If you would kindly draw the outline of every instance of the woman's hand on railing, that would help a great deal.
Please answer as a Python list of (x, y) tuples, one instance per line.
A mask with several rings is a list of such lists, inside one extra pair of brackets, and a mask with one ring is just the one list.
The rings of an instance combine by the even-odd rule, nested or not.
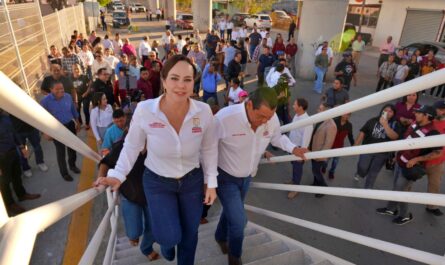
[(101, 186), (106, 186), (104, 187), (110, 186), (112, 190), (113, 191), (117, 191), (122, 183), (121, 182), (119, 179), (112, 177), (98, 177), (98, 179), (93, 183), (94, 187), (98, 188)]
[(204, 204), (208, 205), (212, 205), (214, 202), (217, 196), (216, 193), (216, 189), (214, 188), (208, 188), (206, 184), (204, 188), (205, 193)]

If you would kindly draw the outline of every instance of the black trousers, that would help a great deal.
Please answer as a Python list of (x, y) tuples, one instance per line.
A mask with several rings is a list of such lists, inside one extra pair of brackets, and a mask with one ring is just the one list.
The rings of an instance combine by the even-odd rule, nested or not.
[(294, 31), (289, 31), (288, 34), (288, 40), (289, 42), (292, 36), (293, 39), (294, 35)]
[(232, 36), (232, 29), (227, 29), (227, 39), (230, 43)]
[(378, 61), (378, 67), (380, 67), (383, 62), (387, 61), (389, 56), (389, 54), (380, 54)]
[(431, 88), (430, 93), (431, 96), (433, 96), (434, 92), (436, 89), (437, 87), (437, 92), (435, 96), (436, 97), (438, 97), (445, 98), (445, 84), (441, 84), (443, 85), (440, 85), (436, 87)]
[(0, 181), (0, 189), (3, 200), (5, 205), (8, 206), (15, 203), (10, 186), (11, 182), (15, 193), (17, 197), (21, 197), (25, 195), (26, 191), (23, 185), (21, 177), (21, 170), (20, 159), (17, 148), (14, 148), (3, 154), (0, 154), (0, 168), (1, 172)]
[(313, 159), (311, 162), (312, 162), (312, 171), (314, 178), (313, 186), (328, 186), (325, 181), (324, 178), (322, 171), (322, 168), (326, 168), (326, 161), (317, 161)]
[(287, 104), (281, 104), (283, 105), (278, 105), (276, 111), (277, 115), (279, 119), (282, 123), (282, 125), (285, 125), (289, 123), (290, 121), (289, 109), (289, 105)]
[[(62, 176), (63, 176), (68, 174), (68, 170), (66, 160), (66, 152), (68, 152), (68, 164), (70, 168), (75, 167), (76, 157), (77, 159), (76, 153), (77, 152), (72, 149), (67, 147), (62, 143), (56, 140), (53, 140), (56, 148), (57, 159), (59, 170)], [(70, 130), (73, 134), (76, 134), (75, 125), (76, 124), (72, 121), (63, 125)]]
[(380, 78), (377, 85), (376, 92), (381, 91), (379, 90), (383, 90), (385, 89), (391, 85), (391, 81), (387, 81), (385, 78), (381, 77)]

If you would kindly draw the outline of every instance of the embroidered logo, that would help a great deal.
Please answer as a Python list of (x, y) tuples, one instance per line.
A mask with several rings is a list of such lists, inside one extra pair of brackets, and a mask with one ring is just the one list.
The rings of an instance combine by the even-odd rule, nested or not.
[(232, 137), (240, 136), (244, 136), (247, 134), (243, 133), (236, 133), (231, 135), (233, 136)]
[(151, 128), (165, 128), (166, 125), (162, 123), (158, 122), (152, 122), (154, 123), (150, 123), (149, 126)]
[(202, 129), (200, 125), (200, 118), (198, 117), (194, 117), (192, 120), (193, 125), (192, 129), (192, 133), (201, 133), (202, 131)]

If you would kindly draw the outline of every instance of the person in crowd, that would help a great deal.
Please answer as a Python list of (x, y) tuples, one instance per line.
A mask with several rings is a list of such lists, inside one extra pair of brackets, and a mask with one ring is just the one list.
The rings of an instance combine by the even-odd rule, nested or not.
[(296, 38), (292, 37), (286, 46), (285, 52), (287, 61), (287, 65), (289, 66), (292, 73), (293, 73), (296, 71), (295, 62), (295, 56), (298, 51), (298, 47), (296, 43), (295, 44), (295, 39)]
[(123, 43), (120, 37), (120, 34), (118, 33), (116, 33), (113, 42), (113, 49), (114, 53), (116, 56), (120, 56), (122, 51)]
[(216, 126), (219, 130), (216, 134), (218, 138), (218, 186), (217, 193), (223, 208), (215, 234), (215, 238), (223, 253), (228, 253), (228, 264), (242, 264), (241, 258), (244, 235), (244, 228), (247, 220), (244, 208), (244, 199), (248, 191), (251, 180), (256, 174), (259, 161), (269, 143), (286, 151), (304, 159), (304, 154), (308, 149), (296, 147), (286, 136), (281, 134), (279, 122), (275, 110), (278, 102), (276, 92), (268, 87), (261, 87), (256, 89), (244, 104), (236, 104), (220, 110), (215, 116)]
[(263, 39), (260, 33), (257, 32), (257, 28), (255, 27), (254, 27), (252, 32), (249, 36), (249, 44), (250, 44), (249, 48), (249, 52), (251, 56), (252, 61), (254, 61), (253, 58), (254, 52), (257, 46), (260, 45), (262, 39)]
[(144, 36), (142, 39), (142, 40), (139, 45), (138, 51), (139, 59), (141, 60), (141, 64), (144, 65), (146, 60), (148, 59), (148, 54), (151, 50), (151, 47), (148, 41), (148, 36)]
[(383, 90), (390, 86), (393, 80), (395, 73), (397, 69), (397, 65), (394, 61), (394, 55), (392, 54), (387, 57), (388, 59), (379, 66), (379, 69), (377, 75), (379, 78), (378, 84), (377, 85), (376, 92)]
[[(52, 82), (51, 93), (44, 97), (40, 102), (42, 106), (70, 131), (75, 135), (80, 129), (80, 124), (78, 118), (79, 115), (74, 104), (72, 97), (64, 91), (63, 83), (59, 81)], [(76, 174), (80, 174), (80, 170), (76, 165), (76, 151), (70, 148), (68, 148), (62, 143), (54, 139), (53, 141), (56, 148), (58, 166), (62, 177), (67, 181), (73, 181), (73, 178), (68, 173), (65, 155), (68, 151), (68, 164), (71, 171)], [(49, 136), (46, 137), (50, 140)]]
[(321, 100), (327, 104), (330, 108), (332, 108), (336, 106), (344, 104), (350, 101), (349, 94), (347, 90), (343, 88), (342, 81), (341, 79), (335, 79), (332, 87), (326, 90), (322, 96)]
[(93, 96), (92, 102), (93, 104), (93, 108), (90, 114), (90, 123), (97, 145), (97, 149), (100, 153), (106, 131), (110, 126), (112, 124), (112, 120), (113, 110), (112, 106), (108, 104), (106, 95), (102, 92), (96, 92)]
[(226, 92), (228, 88), (228, 82), (234, 78), (236, 77), (239, 78), (240, 82), (244, 77), (244, 73), (241, 70), (241, 65), (240, 63), (242, 58), (242, 54), (240, 52), (236, 52), (234, 57), (233, 60), (231, 60), (228, 66), (226, 71), (224, 73), (224, 77), (226, 81)]
[(103, 138), (103, 143), (102, 141), (101, 149), (103, 154), (107, 154), (112, 150), (112, 146), (123, 137), (124, 132), (126, 129), (126, 117), (123, 109), (117, 109), (113, 111), (112, 118), (112, 125), (107, 128)]
[(110, 74), (107, 70), (106, 68), (100, 68), (97, 72), (97, 79), (92, 83), (91, 88), (92, 93), (95, 93), (100, 92), (104, 93), (107, 99), (107, 103), (113, 106), (115, 102), (113, 92), (113, 88), (110, 79)]
[[(327, 150), (332, 148), (336, 136), (337, 130), (336, 124), (333, 119), (328, 119), (324, 121), (315, 124), (310, 145), (309, 144), (311, 152), (318, 151)], [(327, 158), (320, 158), (311, 160), (312, 168), (312, 173), (314, 177), (313, 186), (328, 186), (324, 178), (323, 173), (324, 170), (327, 166)], [(317, 111), (319, 113), (330, 109), (330, 106), (325, 103), (321, 103)], [(320, 198), (324, 196), (323, 194), (315, 194), (315, 198)]]
[(176, 40), (173, 36), (171, 39), (170, 37), (170, 42), (165, 46), (165, 50), (167, 54), (178, 54), (179, 52), (176, 42)]
[(229, 21), (229, 17), (227, 17), (226, 29), (227, 33), (227, 41), (231, 42), (233, 35), (232, 37), (232, 32), (234, 28), (234, 24), (230, 19)]
[(224, 66), (224, 60), (225, 58), (224, 49), (229, 46), (228, 45), (224, 39), (223, 39), (219, 41), (215, 52), (216, 52), (215, 56), (212, 58), (217, 61), (218, 65), (218, 69), (221, 74), (224, 75), (226, 70), (227, 70), (227, 67)]
[(199, 69), (204, 69), (207, 61), (205, 53), (202, 51), (200, 49), (199, 45), (195, 44), (192, 46), (192, 50), (188, 53), (187, 57), (191, 58), (193, 57), (195, 61), (195, 63), (201, 68)]
[(397, 49), (397, 53), (396, 51), (394, 62), (398, 65), (400, 65), (402, 60), (405, 56), (404, 53), (404, 49), (399, 49), (398, 51)]
[[(328, 58), (328, 68), (332, 65), (333, 57), (334, 57), (334, 53), (332, 49), (329, 45), (329, 43), (328, 41), (324, 41), (317, 49), (315, 53), (315, 57), (322, 53), (323, 49), (326, 49), (326, 51)], [(326, 74), (326, 72), (323, 79), (323, 83), (325, 80), (324, 81)], [(327, 73), (327, 70), (326, 71)]]
[(243, 39), (239, 39), (236, 45), (234, 46), (236, 50), (240, 52), (241, 54), (241, 60), (240, 62), (241, 66), (241, 70), (246, 78), (248, 75), (246, 71), (247, 71), (247, 67), (248, 57), (249, 59), (248, 53), (245, 47), (245, 43)]
[(122, 68), (126, 70), (124, 71), (128, 71), (130, 66), (129, 61), (129, 56), (128, 56), (125, 54), (124, 53), (121, 57), (121, 58), (120, 62), (118, 62), (115, 68), (115, 74), (117, 77), (118, 78), (120, 77), (120, 73)]
[(141, 91), (144, 95), (145, 100), (146, 99), (150, 99), (154, 98), (153, 93), (153, 89), (150, 80), (150, 71), (145, 67), (141, 67), (140, 70), (140, 77), (137, 81), (137, 89)]
[[(440, 193), (441, 179), (444, 173), (445, 165), (445, 147), (443, 147), (440, 157), (426, 161), (425, 166), (426, 173), (428, 177), (428, 186), (427, 190), (429, 194), (430, 193), (436, 194)], [(445, 100), (435, 102), (434, 107), (436, 111), (436, 117), (433, 123), (434, 128), (441, 134), (445, 134)], [(443, 212), (437, 206), (431, 205), (427, 205), (426, 211), (436, 216), (442, 216)]]
[(9, 117), (6, 112), (0, 109), (0, 170), (1, 174), (0, 183), (0, 191), (7, 213), (11, 217), (27, 211), (15, 201), (11, 189), (11, 184), (16, 196), (19, 201), (39, 199), (41, 194), (32, 194), (27, 192), (22, 183), (19, 152), (21, 152), (23, 157), (28, 157), (29, 154), (24, 142), (21, 142), (19, 138), (16, 134)]
[(429, 50), (427, 54), (426, 55), (422, 57), (421, 64), (422, 67), (429, 64), (435, 69), (437, 68), (438, 64), (437, 59), (436, 61), (435, 55), (433, 50)]
[(401, 135), (403, 135), (407, 128), (415, 121), (415, 117), (414, 110), (420, 108), (421, 106), (418, 102), (418, 98), (419, 98), (417, 93), (414, 93), (407, 95), (402, 98), (402, 101), (397, 102), (395, 106), (396, 112), (395, 119), (400, 123), (401, 127)]
[(114, 77), (116, 67), (119, 62), (119, 58), (118, 60), (114, 55), (114, 53), (113, 49), (107, 48), (104, 51), (104, 56), (103, 58), (107, 61), (111, 68), (112, 72), (111, 72), (114, 79)]
[[(18, 141), (26, 146), (27, 141), (32, 145), (35, 156), (35, 160), (38, 167), (42, 172), (48, 172), (48, 166), (44, 162), (44, 156), (42, 148), (40, 142), (40, 132), (33, 127), (12, 115), (8, 115), (13, 128), (15, 135), (18, 139)], [(22, 171), (24, 176), (28, 178), (32, 177), (32, 171), (30, 166), (28, 162), (28, 157), (25, 157), (21, 151), (20, 154), (20, 162)]]
[(241, 26), (238, 30), (238, 36), (240, 39), (244, 39), (248, 37), (248, 32), (247, 27), (248, 26), (245, 25)]
[(297, 26), (293, 18), (290, 24), (289, 23), (288, 34), (288, 41), (287, 39), (288, 43), (293, 37), (294, 39), (294, 34), (297, 27)]
[[(398, 139), (401, 135), (401, 127), (396, 118), (396, 109), (392, 104), (388, 104), (383, 107), (378, 116), (372, 118), (367, 121), (360, 130), (359, 134), (356, 139), (354, 145), (363, 145), (387, 142)], [(384, 153), (360, 154), (358, 162), (356, 175), (355, 173), (354, 178), (357, 182), (361, 179), (366, 178), (365, 189), (371, 189), (373, 188), (378, 175), (381, 169), (389, 157), (390, 157), (388, 152), (382, 152)]]
[(100, 17), (102, 28), (103, 31), (107, 31), (107, 24), (105, 20), (106, 17), (104, 11), (100, 10)]
[(91, 80), (92, 78), (92, 66), (94, 61), (94, 57), (92, 52), (90, 50), (88, 44), (84, 43), (81, 47), (82, 49), (79, 53), (78, 55), (82, 62), (85, 67), (85, 73), (89, 75), (88, 76)]
[[(143, 188), (143, 177), (145, 168), (144, 163), (147, 154), (145, 150), (139, 153), (139, 154), (133, 167), (126, 177), (127, 180), (123, 182), (119, 190), (120, 192), (120, 204), (122, 211), (122, 215), (124, 222), (126, 235), (129, 239), (130, 245), (135, 246), (139, 245), (139, 239), (141, 235), (143, 236), (142, 241), (140, 244), (140, 250), (143, 255), (147, 257), (149, 261), (154, 261), (160, 258), (158, 253), (153, 250), (154, 238), (151, 230), (150, 215), (146, 199)], [(115, 167), (124, 145), (124, 141), (123, 139), (113, 144), (111, 151), (99, 162), (98, 179), (106, 177), (108, 170)]]
[(407, 77), (409, 72), (409, 68), (407, 65), (407, 60), (404, 58), (402, 58), (400, 62), (400, 65), (397, 66), (397, 69), (394, 75), (393, 84), (396, 85), (403, 83)]
[(60, 82), (62, 83), (66, 93), (71, 94), (73, 98), (75, 94), (76, 93), (73, 84), (72, 80), (68, 77), (62, 75), (62, 70), (61, 65), (57, 64), (52, 64), (50, 69), (51, 73), (51, 75), (45, 77), (42, 82), (41, 87), (41, 91), (45, 94), (49, 94), (54, 82)]
[[(237, 50), (234, 46), (236, 45), (236, 42), (231, 40), (227, 42), (230, 44), (228, 46), (223, 48), (222, 50), (224, 54), (224, 59), (223, 64), (224, 70), (227, 69), (228, 65), (230, 62), (234, 57)], [(228, 81), (230, 81), (229, 79)]]
[(157, 62), (160, 66), (162, 70), (162, 65), (163, 65), (161, 61), (157, 57), (156, 52), (152, 51), (148, 53), (148, 60), (145, 61), (144, 67), (148, 69), (149, 70), (151, 70), (153, 61), (154, 62)]
[(361, 34), (357, 34), (356, 41), (355, 39), (352, 43), (352, 59), (356, 66), (357, 68), (360, 62), (362, 51), (363, 53), (366, 45), (365, 41), (363, 41), (362, 36)]
[(291, 95), (289, 89), (290, 83), (290, 79), (287, 74), (283, 73), (284, 65), (277, 65), (275, 73), (280, 73), (280, 77), (278, 79), (277, 84), (270, 88), (274, 88), (277, 94), (278, 102), (276, 112), (278, 117), (282, 125), (288, 124), (290, 120), (289, 111), (289, 102)]
[(380, 55), (378, 61), (378, 67), (380, 70), (380, 68), (383, 63), (388, 61), (391, 54), (392, 56), (395, 51), (395, 46), (392, 41), (392, 36), (388, 36), (385, 43), (383, 43), (380, 47), (379, 52), (380, 50)]
[(266, 76), (268, 72), (268, 70), (266, 74), (266, 69), (267, 67), (269, 71), (274, 61), (274, 57), (273, 56), (270, 52), (270, 48), (268, 47), (263, 47), (264, 53), (259, 57), (257, 69), (258, 83), (258, 85), (263, 85), (265, 80), (265, 76)]
[(103, 49), (102, 41), (101, 37), (97, 37), (91, 44), (93, 52), (94, 53), (99, 50)]
[(213, 30), (209, 30), (209, 32), (206, 37), (205, 44), (206, 44), (207, 60), (209, 60), (216, 55), (216, 50), (220, 39), (216, 34), (215, 30), (211, 29)]
[(47, 56), (50, 66), (53, 64), (59, 64), (61, 67), (62, 63), (62, 54), (60, 53), (55, 45), (51, 45), (50, 48), (50, 52), (48, 56)]
[(220, 33), (220, 37), (221, 39), (225, 39), (225, 31), (227, 27), (227, 22), (225, 18), (224, 17), (220, 19), (218, 23), (218, 28)]
[[(353, 129), (352, 124), (349, 120), (351, 115), (352, 114), (348, 113), (333, 119), (337, 128), (337, 132), (335, 138), (332, 149), (340, 148), (344, 148), (344, 141), (347, 136), (351, 146), (354, 146)], [(330, 169), (329, 168), (328, 175), (329, 179), (335, 179), (335, 171), (338, 165), (340, 157), (333, 157)], [(327, 166), (329, 166), (329, 158), (328, 160)]]
[(178, 51), (182, 52), (183, 48), (186, 44), (186, 42), (183, 38), (181, 34), (178, 34), (177, 37), (177, 47)]
[[(425, 174), (425, 162), (442, 157), (442, 147), (433, 147), (431, 148), (415, 149), (399, 151), (396, 157), (397, 158), (396, 167), (394, 173), (394, 180), (393, 191), (411, 191), (412, 187), (416, 180), (422, 178)], [(426, 137), (440, 134), (433, 125), (433, 121), (436, 115), (436, 110), (431, 106), (425, 105), (420, 108), (415, 110), (415, 114), (416, 118), (414, 123), (410, 126), (405, 134), (405, 139), (417, 138), (422, 137)], [(395, 217), (391, 220), (394, 224), (403, 225), (413, 220), (413, 215), (409, 211), (407, 202), (401, 202), (389, 201), (385, 207), (376, 209), (376, 213)]]
[[(147, 157), (144, 163), (145, 167), (143, 178), (143, 186), (149, 209), (152, 230), (155, 241), (161, 245), (161, 253), (166, 260), (171, 261), (175, 258), (175, 248), (177, 244), (177, 264), (194, 264), (195, 252), (198, 239), (198, 228), (203, 208), (203, 202), (209, 206), (216, 199), (217, 175), (217, 143), (214, 139), (215, 135), (213, 116), (208, 104), (189, 99), (193, 92), (193, 82), (196, 72), (189, 58), (181, 55), (176, 55), (169, 59), (162, 70), (162, 81), (165, 92), (163, 96), (155, 99), (141, 102), (133, 115), (132, 122), (121, 153), (114, 169), (109, 170), (106, 178), (99, 178), (96, 184), (112, 186), (113, 190), (117, 190), (132, 168), (139, 154), (144, 148), (145, 144), (150, 146), (147, 150)], [(183, 181), (177, 182), (178, 175)], [(182, 133), (178, 136), (180, 130), (188, 133)]]
[(161, 94), (161, 76), (162, 64), (156, 61), (153, 61), (152, 64), (149, 75), (149, 80), (152, 86), (153, 93), (153, 97), (156, 98)]
[(183, 56), (184, 54), (186, 57), (191, 49), (192, 43), (191, 45), (190, 38), (188, 37), (185, 38), (185, 43), (183, 47), (182, 48), (181, 52)]
[(424, 63), (423, 64), (424, 60), (422, 60), (421, 73), (422, 76), (426, 75), (435, 71), (434, 64), (433, 66), (433, 61), (427, 61)]
[(79, 116), (79, 121), (82, 126), (81, 109), (83, 111), (85, 118), (85, 124), (87, 131), (89, 128), (90, 120), (89, 113), (89, 109), (91, 98), (91, 93), (90, 88), (92, 83), (90, 78), (82, 72), (80, 65), (76, 64), (73, 67), (73, 74), (71, 78), (76, 94), (74, 101), (77, 105), (77, 109)]
[(343, 56), (343, 60), (336, 65), (334, 72), (336, 78), (338, 79), (342, 79), (343, 81), (342, 83), (344, 90), (345, 88), (348, 92), (350, 88), (351, 82), (351, 81), (355, 82), (353, 84), (356, 88), (357, 84), (357, 80), (356, 73), (357, 71), (356, 66), (352, 59), (352, 55), (349, 53), (344, 53)]
[(140, 65), (136, 56), (130, 56), (129, 63), (129, 67), (128, 74), (131, 76), (135, 77), (137, 81), (140, 77), (140, 69), (142, 66)]
[(229, 107), (231, 105), (240, 103), (239, 97), (239, 93), (244, 90), (240, 87), (240, 80), (237, 78), (233, 78), (230, 82), (230, 87), (228, 91), (227, 98), (228, 103)]
[(278, 82), (278, 81), (282, 74), (286, 74), (288, 81), (288, 86), (291, 87), (296, 83), (296, 81), (286, 66), (286, 59), (282, 58), (280, 58), (275, 66), (271, 67), (266, 77), (266, 82), (269, 87), (274, 87)]
[(266, 39), (266, 44), (267, 46), (272, 48), (274, 45), (274, 44), (269, 32), (267, 33), (265, 38), (263, 38), (263, 40)]
[(170, 30), (166, 30), (162, 35), (161, 39), (161, 43), (164, 49), (166, 49), (166, 47), (170, 42), (171, 38), (173, 38), (174, 37), (171, 32)]
[(236, 42), (240, 39), (239, 35), (239, 31), (237, 27), (234, 27), (232, 31), (230, 41), (234, 41)]
[[(308, 148), (310, 143), (313, 131), (313, 125), (306, 125), (308, 126), (298, 128), (290, 131), (289, 138), (293, 144), (299, 147)], [(295, 112), (292, 122), (296, 122), (309, 117), (308, 113), (307, 115), (308, 101), (304, 98), (297, 98), (293, 104), (293, 108)], [(303, 168), (305, 161), (303, 160), (296, 160), (291, 162), (292, 166), (292, 179), (288, 184), (300, 185), (301, 179), (303, 175)], [(299, 193), (295, 191), (291, 191), (287, 195), (288, 199), (294, 199)]]
[(91, 31), (89, 38), (88, 36), (88, 41), (89, 43), (93, 43), (96, 38), (97, 38), (97, 34), (96, 31), (92, 30), (94, 31)]
[(123, 39), (122, 54), (126, 54), (128, 57), (133, 56), (137, 56), (137, 55), (135, 47), (131, 44), (129, 39), (127, 38), (125, 38)]
[(246, 102), (249, 96), (249, 93), (248, 95), (247, 91), (244, 90), (242, 91), (238, 94), (239, 101), (241, 101), (238, 103), (242, 103)]
[(104, 41), (103, 39), (102, 44), (104, 48), (104, 49), (111, 48), (109, 49), (114, 49), (113, 45), (113, 41), (108, 38), (110, 37), (106, 34), (104, 37)]
[(107, 72), (111, 75), (112, 73), (112, 68), (108, 61), (106, 60), (105, 60), (103, 52), (99, 51), (95, 53), (95, 58), (92, 64), (92, 73), (94, 74), (93, 79), (94, 80), (96, 80), (96, 78), (99, 78), (95, 75), (97, 74), (99, 69), (105, 68)]
[(217, 86), (219, 82), (220, 82), (222, 78), (220, 74), (216, 71), (216, 66), (214, 62), (209, 62), (205, 67), (202, 76), (203, 99), (204, 102), (207, 102), (209, 98), (213, 98), (216, 103), (218, 103), (217, 92)]
[(326, 73), (329, 66), (329, 58), (327, 52), (327, 47), (323, 48), (322, 47), (322, 52), (318, 55), (316, 57), (314, 62), (315, 66), (314, 68), (317, 78), (314, 85), (314, 89), (313, 89), (316, 93), (321, 94), (323, 89), (323, 79)]
[(156, 17), (157, 21), (160, 21), (162, 12), (161, 12), (160, 8), (157, 8), (156, 11)]
[(285, 52), (285, 47), (284, 42), (282, 37), (277, 37), (273, 45), (272, 52), (272, 53), (274, 56), (278, 56), (278, 52), (286, 53)]
[(405, 80), (406, 81), (412, 80), (413, 79), (419, 76), (420, 72), (420, 65), (418, 61), (417, 60), (417, 56), (414, 54), (413, 54), (407, 64), (409, 69), (408, 74)]
[(84, 68), (84, 66), (81, 60), (77, 55), (72, 52), (70, 48), (66, 47), (65, 46), (62, 50), (63, 55), (62, 60), (62, 68), (65, 76), (69, 76), (72, 75), (72, 66), (75, 64), (79, 64), (83, 70)]

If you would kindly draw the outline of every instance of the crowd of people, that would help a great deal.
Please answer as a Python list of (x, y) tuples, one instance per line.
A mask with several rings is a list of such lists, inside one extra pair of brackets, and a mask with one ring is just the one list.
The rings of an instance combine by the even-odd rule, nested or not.
[[(420, 94), (407, 95), (396, 104), (386, 104), (378, 114), (364, 122), (355, 140), (349, 114), (290, 131), (288, 136), (280, 132), (280, 126), (309, 117), (307, 111), (309, 104), (316, 104), (319, 113), (349, 102), (349, 88), (357, 85), (356, 73), (365, 44), (359, 34), (352, 45), (352, 53), (345, 53), (342, 61), (335, 66), (333, 84), (324, 90), (324, 79), (333, 59), (333, 53), (327, 42), (319, 46), (314, 56), (315, 92), (321, 94), (319, 102), (309, 102), (305, 97), (298, 97), (291, 103), (291, 89), (295, 84), (295, 57), (298, 47), (291, 31), (286, 42), (279, 33), (273, 41), (268, 29), (237, 27), (225, 16), (202, 38), (197, 29), (188, 35), (175, 34), (167, 27), (160, 41), (143, 37), (137, 47), (117, 33), (113, 36), (105, 35), (102, 40), (93, 30), (89, 36), (74, 31), (69, 44), (60, 50), (52, 45), (48, 57), (51, 72), (42, 82), (41, 91), (44, 96), (40, 104), (75, 135), (82, 129), (93, 131), (97, 149), (102, 156), (95, 185), (111, 186), (113, 190), (119, 189), (126, 232), (131, 244), (140, 248), (150, 261), (161, 257), (153, 248), (154, 241), (161, 245), (161, 254), (167, 261), (177, 257), (178, 264), (194, 264), (198, 226), (206, 223), (207, 211), (218, 196), (223, 210), (214, 236), (223, 253), (228, 254), (228, 264), (241, 264), (244, 227), (247, 219), (243, 205), (252, 177), (256, 175), (261, 157), (270, 158), (273, 154), (266, 150), (270, 144), (303, 159), (292, 162), (293, 173), (289, 184), (299, 185), (303, 176), (306, 152), (342, 148), (347, 137), (351, 146), (380, 143), (445, 133), (445, 101), (439, 101), (433, 106), (422, 106), (417, 103)], [(15, 215), (26, 211), (13, 200), (10, 182), (19, 200), (39, 199), (39, 194), (27, 193), (21, 181), (21, 172), (31, 178), (32, 172), (26, 160), (28, 156), (27, 141), (32, 145), (38, 169), (47, 171), (38, 131), (14, 117), (3, 112), (0, 116), (0, 165), (2, 176), (1, 191), (8, 213)], [(354, 177), (356, 181), (364, 180), (363, 188), (372, 189), (382, 168), (394, 170), (394, 190), (410, 191), (415, 181), (428, 175), (428, 192), (439, 193), (441, 177), (444, 172), (445, 154), (441, 147), (388, 153), (360, 154)], [(431, 53), (422, 58), (416, 53), (409, 59), (403, 49), (396, 56), (389, 37), (380, 50), (378, 91), (430, 72), (441, 67)], [(333, 180), (340, 158), (317, 158), (310, 161), (314, 186), (327, 186), (326, 177)], [(54, 139), (59, 170), (63, 180), (74, 181), (69, 172), (80, 174), (76, 164), (76, 152)], [(393, 222), (402, 225), (414, 219), (406, 203), (389, 202), (386, 207), (377, 209), (377, 213), (393, 216)], [(245, 89), (244, 81), (247, 76), (247, 64), (255, 64), (258, 87), (249, 94)], [(437, 217), (443, 214), (437, 206), (427, 205), (426, 210)], [(290, 191), (286, 197), (294, 200), (299, 194)], [(222, 102), (218, 96), (218, 85), (222, 88)], [(324, 194), (316, 194), (315, 198), (322, 198)]]

